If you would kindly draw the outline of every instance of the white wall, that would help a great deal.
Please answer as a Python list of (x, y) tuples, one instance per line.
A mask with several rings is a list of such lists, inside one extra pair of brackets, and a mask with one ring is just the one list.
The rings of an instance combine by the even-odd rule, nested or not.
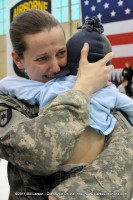
[(3, 160), (1, 160), (0, 163), (0, 199), (3, 200), (8, 200), (9, 190), (9, 186), (7, 176), (7, 161)]
[(21, 1), (19, 0), (11, 0), (13, 1), (5, 0), (9, 3), (5, 4), (7, 5), (7, 13), (6, 11), (7, 15), (7, 29), (6, 42), (7, 46), (6, 44), (7, 54), (7, 75), (11, 75), (16, 76), (16, 74), (14, 72), (12, 64), (13, 64), (11, 55), (12, 47), (9, 35), (10, 19), (10, 8), (11, 8), (17, 3)]

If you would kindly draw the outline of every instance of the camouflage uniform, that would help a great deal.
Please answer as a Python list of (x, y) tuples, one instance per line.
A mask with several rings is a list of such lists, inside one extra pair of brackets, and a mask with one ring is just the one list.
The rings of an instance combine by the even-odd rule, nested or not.
[[(23, 194), (28, 191), (28, 192), (33, 191), (41, 192), (43, 187), (44, 180), (40, 176), (52, 174), (53, 172), (57, 171), (59, 165), (69, 158), (72, 155), (74, 147), (76, 143), (79, 139), (80, 135), (88, 124), (88, 112), (87, 108), (88, 104), (88, 99), (82, 92), (78, 91), (69, 91), (59, 96), (49, 105), (40, 111), (39, 116), (32, 119), (30, 117), (35, 116), (28, 107), (24, 104), (10, 97), (5, 97), (5, 104), (7, 100), (10, 105), (8, 112), (10, 116), (9, 122), (4, 126), (3, 125), (4, 114), (6, 107), (2, 100), (0, 108), (1, 117), (0, 118), (0, 157), (9, 161), (8, 172), (10, 186), (10, 200), (25, 199), (34, 199), (32, 195), (23, 196), (19, 196), (15, 195), (16, 192), (20, 192)], [(15, 103), (16, 102), (15, 110), (11, 109)], [(35, 175), (36, 176), (31, 176), (31, 173)], [(38, 197), (39, 200), (42, 197)], [(10, 113), (12, 110), (12, 115)]]
[(57, 196), (57, 199), (62, 200), (103, 200), (131, 200), (133, 197), (133, 128), (129, 122), (125, 118), (119, 111), (115, 112), (114, 111), (114, 115), (117, 119), (117, 123), (115, 128), (112, 134), (108, 139), (106, 143), (105, 147), (102, 153), (98, 156), (96, 160), (89, 164), (81, 171), (74, 175), (74, 176), (63, 182), (52, 191), (51, 194)]
[[(79, 133), (76, 135), (75, 131), (79, 132), (83, 130), (88, 122), (87, 100), (80, 91), (73, 94), (69, 91), (62, 101), (63, 97), (57, 97), (55, 101), (48, 108), (41, 111), (41, 119), (38, 118), (34, 118), (34, 124), (30, 123), (30, 128), (26, 122), (26, 120), (21, 132), (21, 122), (18, 129), (13, 128), (14, 132), (10, 131), (10, 138), (7, 133), (2, 140), (2, 146), (0, 154), (2, 158), (12, 161), (13, 165), (10, 163), (8, 167), (9, 173), (9, 179), (11, 187), (11, 191), (10, 200), (42, 200), (46, 198), (42, 195), (42, 191), (47, 191), (47, 188), (44, 188), (45, 182), (49, 181), (39, 175), (47, 175), (55, 171), (60, 164), (66, 159), (65, 156), (69, 157), (72, 152), (73, 144), (74, 140), (79, 138)], [(129, 200), (133, 197), (133, 174), (132, 170), (133, 160), (133, 153), (132, 148), (133, 144), (132, 129), (131, 125), (122, 117), (121, 113), (117, 112), (114, 114), (118, 121), (112, 136), (108, 138), (104, 151), (100, 154), (96, 160), (89, 164), (81, 171), (72, 175), (74, 176), (63, 182), (52, 191), (52, 194), (57, 194), (57, 198), (63, 200), (96, 200), (103, 199)], [(64, 117), (60, 125), (60, 132), (57, 126), (55, 126), (55, 119), (57, 115), (57, 111), (61, 118), (67, 113), (67, 117)], [(50, 116), (45, 120), (44, 114), (45, 112), (49, 112)], [(57, 137), (63, 129), (63, 138), (66, 134), (64, 141), (61, 136)], [(26, 170), (37, 175), (33, 176), (22, 170)], [(52, 148), (53, 155), (51, 158), (51, 149), (48, 150), (49, 146)], [(36, 119), (39, 124), (38, 129), (36, 127)], [(58, 134), (54, 134), (56, 128), (58, 130)], [(47, 135), (43, 136), (41, 129)], [(45, 155), (47, 148), (49, 156)], [(64, 106), (70, 110), (66, 112)], [(43, 127), (51, 123), (46, 129)], [(14, 139), (16, 138), (12, 135), (16, 135), (17, 143)], [(53, 119), (52, 130), (50, 127)], [(37, 130), (37, 139), (35, 133), (36, 128)], [(46, 145), (45, 140), (47, 140), (49, 145)], [(52, 119), (52, 113), (54, 110), (54, 116)], [(53, 141), (51, 141), (51, 137), (55, 137)], [(68, 145), (71, 150), (67, 149), (67, 145)], [(73, 134), (75, 138), (72, 138), (71, 134)], [(21, 169), (14, 166), (15, 165), (19, 166)], [(54, 136), (50, 135), (53, 131)], [(67, 134), (70, 134), (71, 140)], [(46, 122), (42, 124), (42, 117), (43, 121)], [(69, 140), (69, 145), (68, 144), (66, 140)], [(64, 114), (60, 114), (61, 110)], [(31, 124), (33, 128), (33, 132), (31, 128)], [(24, 161), (28, 159), (28, 163)], [(63, 160), (60, 159), (63, 155)], [(6, 149), (8, 145), (9, 150)], [(9, 158), (10, 155), (13, 159)], [(29, 138), (26, 138), (28, 134)], [(59, 147), (59, 150), (55, 149)], [(59, 152), (63, 154), (61, 156)], [(81, 108), (80, 103), (83, 107)], [(57, 154), (54, 150), (58, 152)], [(41, 138), (44, 137), (44, 140)]]

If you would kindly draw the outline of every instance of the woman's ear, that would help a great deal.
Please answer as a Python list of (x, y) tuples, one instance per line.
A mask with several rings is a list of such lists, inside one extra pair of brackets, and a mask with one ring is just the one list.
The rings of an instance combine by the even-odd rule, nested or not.
[(24, 71), (25, 69), (23, 65), (22, 59), (20, 59), (20, 58), (16, 52), (14, 50), (12, 53), (12, 57), (14, 62), (18, 68)]

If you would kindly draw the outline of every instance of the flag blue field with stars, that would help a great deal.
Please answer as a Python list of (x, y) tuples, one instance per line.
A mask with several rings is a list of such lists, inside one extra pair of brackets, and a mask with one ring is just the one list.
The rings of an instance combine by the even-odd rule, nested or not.
[(81, 0), (81, 1), (82, 22), (84, 22), (87, 17), (91, 17), (96, 16), (100, 19), (104, 26), (105, 33), (109, 39), (112, 45), (113, 50), (115, 54), (115, 58), (113, 60), (113, 64), (114, 64), (116, 68), (123, 68), (126, 61), (129, 61), (133, 67), (133, 0)]

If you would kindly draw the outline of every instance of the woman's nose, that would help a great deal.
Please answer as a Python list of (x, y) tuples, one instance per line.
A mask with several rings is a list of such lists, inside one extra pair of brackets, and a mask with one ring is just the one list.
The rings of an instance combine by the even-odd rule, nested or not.
[(50, 71), (56, 73), (58, 73), (60, 70), (60, 66), (58, 65), (54, 65), (52, 66)]
[(57, 59), (53, 59), (53, 60), (51, 64), (50, 71), (56, 73), (58, 73), (60, 70), (60, 66)]

